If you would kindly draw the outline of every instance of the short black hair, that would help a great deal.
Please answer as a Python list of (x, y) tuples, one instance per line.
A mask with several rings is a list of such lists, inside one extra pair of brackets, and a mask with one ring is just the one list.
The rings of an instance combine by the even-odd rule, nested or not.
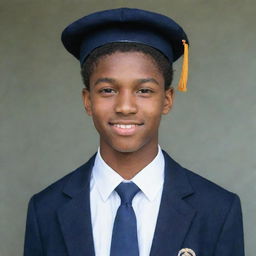
[(104, 56), (110, 55), (116, 52), (141, 52), (151, 56), (160, 72), (162, 73), (165, 81), (165, 89), (170, 88), (172, 82), (173, 76), (173, 71), (172, 64), (161, 52), (150, 46), (138, 43), (126, 42), (115, 42), (113, 43), (109, 43), (93, 50), (90, 54), (86, 59), (82, 66), (81, 73), (84, 85), (89, 90), (90, 88), (89, 81), (92, 73), (97, 65), (100, 58)]

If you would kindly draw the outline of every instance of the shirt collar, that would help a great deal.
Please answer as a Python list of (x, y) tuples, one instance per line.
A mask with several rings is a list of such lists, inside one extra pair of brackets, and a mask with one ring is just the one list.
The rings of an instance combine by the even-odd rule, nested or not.
[[(164, 157), (161, 149), (158, 144), (158, 152), (155, 158), (145, 167), (133, 177), (130, 181), (134, 182), (137, 185), (147, 198), (148, 200), (153, 201), (155, 198), (159, 190), (162, 188), (164, 180)], [(114, 190), (121, 182), (126, 181), (105, 162), (101, 156), (99, 147), (98, 151), (96, 156), (92, 174), (96, 186), (103, 200), (106, 201), (110, 195)]]

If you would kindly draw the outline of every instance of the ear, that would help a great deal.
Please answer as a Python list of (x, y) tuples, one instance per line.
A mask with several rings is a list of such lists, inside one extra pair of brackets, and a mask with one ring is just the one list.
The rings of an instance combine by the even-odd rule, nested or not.
[(89, 89), (85, 88), (83, 88), (82, 92), (83, 102), (85, 109), (87, 113), (87, 114), (91, 116), (92, 114), (92, 107), (90, 93)]
[(162, 111), (162, 114), (168, 114), (171, 109), (173, 105), (174, 97), (174, 89), (175, 88), (171, 87), (166, 90), (165, 89), (164, 95), (165, 93), (164, 98), (165, 96), (163, 109)]

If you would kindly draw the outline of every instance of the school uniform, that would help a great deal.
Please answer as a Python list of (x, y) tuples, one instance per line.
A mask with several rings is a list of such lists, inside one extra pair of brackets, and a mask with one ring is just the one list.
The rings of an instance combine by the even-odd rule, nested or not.
[[(198, 256), (224, 256), (231, 255), (244, 256), (242, 218), (240, 202), (238, 196), (222, 188), (179, 165), (163, 150), (165, 164), (164, 173), (164, 181), (160, 206), (150, 250), (150, 256), (176, 256), (183, 248), (189, 248)], [(41, 192), (33, 196), (29, 204), (26, 233), (24, 256), (57, 256), (95, 256), (95, 251), (90, 204), (90, 182), (95, 159), (95, 154), (88, 162)]]

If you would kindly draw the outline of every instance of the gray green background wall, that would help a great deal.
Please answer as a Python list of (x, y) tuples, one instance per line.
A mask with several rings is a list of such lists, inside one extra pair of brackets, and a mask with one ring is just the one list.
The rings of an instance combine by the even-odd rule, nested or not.
[[(256, 211), (256, 131), (256, 93), (255, 89), (256, 59), (255, 43), (256, 39), (255, 18), (256, 0), (224, 0), (220, 1), (180, 0), (135, 1), (65, 0), (0, 0), (0, 73), (0, 173), (0, 256), (22, 255), (26, 213), (28, 200), (32, 195), (85, 162), (97, 148), (98, 139), (90, 118), (86, 116), (82, 105), (81, 96), (82, 85), (79, 72), (79, 64), (63, 48), (60, 41), (60, 34), (64, 27), (77, 18), (94, 11), (125, 6), (141, 8), (166, 14), (182, 25), (190, 38), (190, 65), (189, 90), (186, 94), (177, 92), (174, 107), (171, 113), (163, 119), (161, 128), (160, 145), (184, 166), (193, 170), (216, 183), (238, 194), (242, 202), (244, 221), (246, 256), (255, 255), (256, 227), (255, 215)], [(179, 76), (181, 61), (175, 65), (175, 85)]]

